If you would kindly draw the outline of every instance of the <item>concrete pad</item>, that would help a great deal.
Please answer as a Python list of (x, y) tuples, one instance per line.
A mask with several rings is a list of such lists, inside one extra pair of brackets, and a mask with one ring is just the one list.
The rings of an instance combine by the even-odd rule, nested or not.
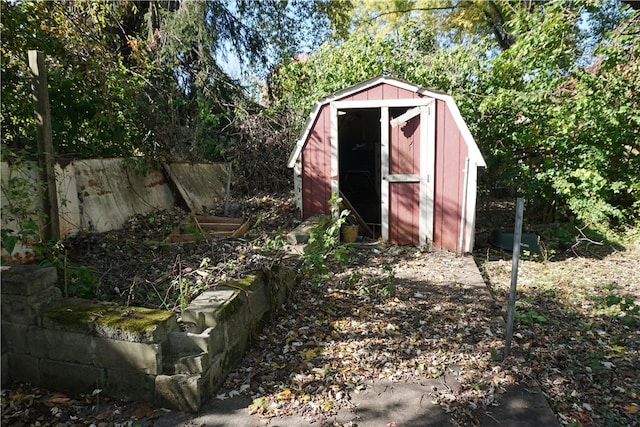
[(322, 218), (321, 216), (314, 216), (307, 219), (300, 224), (290, 232), (287, 236), (287, 243), (290, 245), (300, 245), (308, 242), (310, 231), (319, 224)]
[[(359, 426), (365, 427), (383, 426), (396, 424), (398, 426), (448, 426), (452, 425), (447, 414), (437, 405), (433, 403), (433, 388), (438, 387), (441, 391), (444, 387), (443, 379), (427, 380), (421, 384), (405, 383), (397, 383), (387, 379), (380, 379), (369, 385), (364, 392), (351, 395), (355, 409), (340, 411), (336, 420), (341, 423), (353, 422)], [(453, 376), (447, 380), (453, 382)]]
[(537, 387), (528, 388), (522, 385), (518, 384), (506, 387), (506, 393), (497, 396), (497, 402), (498, 406), (487, 408), (483, 410), (478, 410), (474, 413), (482, 426), (494, 427), (505, 426), (534, 427), (543, 426), (552, 427), (560, 425), (555, 415), (551, 409), (542, 391)]
[(2, 289), (2, 295), (36, 296), (48, 288), (57, 285), (57, 272), (55, 267), (45, 267), (30, 265), (6, 265), (1, 267), (1, 273), (2, 279), (1, 283)]
[[(432, 403), (432, 387), (444, 387), (441, 379), (427, 380), (422, 384), (397, 383), (387, 379), (380, 379), (368, 385), (366, 390), (360, 393), (351, 393), (353, 409), (341, 409), (338, 414), (327, 419), (328, 425), (352, 423), (360, 427), (380, 427), (395, 422), (397, 426), (452, 426), (448, 416), (440, 407)], [(317, 421), (295, 415), (268, 419), (250, 414), (247, 408), (253, 402), (249, 397), (241, 395), (223, 400), (214, 398), (205, 404), (197, 415), (176, 412), (168, 413), (156, 421), (156, 426), (195, 425), (236, 426), (265, 426), (292, 427), (318, 425)], [(224, 394), (227, 390), (220, 389), (215, 394)], [(447, 381), (453, 381), (451, 377)]]

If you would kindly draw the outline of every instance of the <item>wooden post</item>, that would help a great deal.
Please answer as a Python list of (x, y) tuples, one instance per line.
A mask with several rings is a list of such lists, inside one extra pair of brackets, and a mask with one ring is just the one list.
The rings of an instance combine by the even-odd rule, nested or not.
[(513, 332), (513, 325), (515, 313), (515, 306), (517, 282), (518, 270), (523, 219), (524, 199), (518, 197), (516, 205), (516, 219), (515, 221), (512, 260), (511, 284), (508, 303), (507, 320), (506, 341), (504, 353), (504, 358), (509, 356)]
[(41, 170), (44, 187), (43, 206), (48, 219), (44, 224), (43, 237), (48, 240), (60, 238), (60, 227), (54, 164), (54, 152), (52, 139), (51, 120), (48, 93), (47, 75), (43, 52), (29, 49), (28, 54), (29, 66), (32, 77), (32, 89), (35, 119), (37, 132), (38, 159)]

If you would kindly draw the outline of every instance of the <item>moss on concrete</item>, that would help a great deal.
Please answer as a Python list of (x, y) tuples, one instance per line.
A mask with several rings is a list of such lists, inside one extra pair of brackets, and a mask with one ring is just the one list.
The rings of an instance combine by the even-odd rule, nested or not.
[(261, 272), (255, 272), (257, 273), (245, 276), (230, 283), (230, 287), (237, 287), (242, 289), (249, 290), (253, 286), (256, 281), (260, 280), (264, 277)]
[(219, 323), (225, 322), (240, 310), (244, 308), (245, 304), (245, 300), (239, 294), (243, 291), (237, 290), (235, 294), (223, 304), (216, 308), (214, 312), (215, 316)]
[(104, 315), (96, 319), (96, 324), (127, 331), (141, 334), (153, 330), (159, 325), (171, 319), (174, 315), (172, 312), (161, 310), (136, 307), (115, 307), (111, 310), (108, 310)]
[(109, 303), (90, 303), (89, 301), (79, 302), (75, 300), (61, 302), (60, 303), (46, 309), (44, 313), (45, 326), (54, 326), (58, 327), (62, 330), (83, 333), (91, 333), (95, 330), (94, 326), (97, 319), (115, 307), (115, 304)]
[(97, 330), (111, 329), (124, 331), (134, 335), (143, 335), (156, 329), (158, 325), (168, 321), (174, 316), (173, 312), (137, 307), (124, 307), (109, 303), (96, 303), (71, 301), (48, 308), (45, 312), (45, 316), (50, 326), (55, 325), (64, 330), (87, 333), (93, 333)]

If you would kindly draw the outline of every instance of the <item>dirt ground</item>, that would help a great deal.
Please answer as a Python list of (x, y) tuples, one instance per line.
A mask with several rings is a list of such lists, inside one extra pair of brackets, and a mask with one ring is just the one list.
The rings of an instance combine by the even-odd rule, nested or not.
[[(454, 373), (461, 386), (454, 390), (439, 390), (430, 397), (461, 426), (477, 424), (472, 410), (493, 405), (498, 394), (511, 384), (540, 386), (561, 423), (568, 425), (638, 425), (640, 392), (640, 244), (630, 237), (624, 244), (587, 239), (579, 229), (572, 235), (554, 236), (555, 224), (540, 230), (548, 243), (543, 254), (525, 256), (520, 264), (518, 300), (512, 356), (501, 361), (504, 338), (504, 313), (511, 272), (510, 254), (487, 245), (487, 237), (492, 228), (510, 223), (513, 215), (511, 204), (480, 204), (475, 257), (494, 299), (484, 300), (455, 280), (458, 267), (455, 255), (443, 252), (426, 252), (413, 247), (381, 247), (354, 250), (349, 264), (331, 263), (321, 287), (302, 280), (287, 303), (280, 318), (261, 333), (225, 383), (226, 392), (213, 398), (226, 399), (225, 393), (241, 393), (253, 400), (248, 410), (266, 417), (293, 412), (321, 425), (334, 413), (350, 404), (350, 396), (377, 377), (410, 383)], [(180, 210), (131, 219), (123, 230), (104, 234), (80, 235), (65, 242), (59, 255), (68, 267), (66, 291), (90, 294), (123, 304), (178, 310), (198, 293), (226, 278), (233, 278), (278, 261), (285, 233), (296, 225), (295, 206), (290, 196), (263, 196), (234, 201), (230, 216), (255, 220), (255, 225), (242, 238), (206, 240), (172, 245), (163, 240), (186, 214)], [(79, 397), (17, 384), (2, 391), (2, 424), (23, 425), (88, 424), (105, 425), (128, 422), (147, 426), (165, 411), (142, 403), (111, 401), (100, 392)]]

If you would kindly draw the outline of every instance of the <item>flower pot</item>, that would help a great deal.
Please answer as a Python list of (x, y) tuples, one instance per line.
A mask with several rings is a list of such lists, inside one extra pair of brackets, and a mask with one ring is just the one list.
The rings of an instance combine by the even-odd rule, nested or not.
[(346, 243), (352, 243), (356, 241), (358, 236), (359, 226), (357, 225), (351, 225), (345, 224), (341, 226), (341, 233), (342, 241)]

